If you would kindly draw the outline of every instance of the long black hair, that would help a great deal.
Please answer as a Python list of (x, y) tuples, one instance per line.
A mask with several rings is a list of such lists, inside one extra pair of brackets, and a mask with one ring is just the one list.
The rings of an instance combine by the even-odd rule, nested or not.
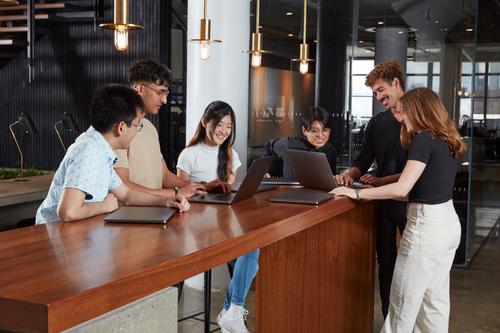
[(217, 173), (218, 178), (226, 182), (228, 177), (232, 173), (231, 168), (233, 159), (232, 146), (234, 143), (236, 135), (236, 121), (234, 112), (231, 106), (225, 102), (221, 101), (213, 101), (206, 108), (193, 137), (188, 144), (187, 147), (197, 144), (203, 141), (207, 134), (206, 128), (202, 125), (203, 119), (207, 125), (212, 120), (211, 129), (213, 132), (218, 124), (224, 117), (228, 115), (231, 117), (232, 125), (231, 134), (219, 147)]

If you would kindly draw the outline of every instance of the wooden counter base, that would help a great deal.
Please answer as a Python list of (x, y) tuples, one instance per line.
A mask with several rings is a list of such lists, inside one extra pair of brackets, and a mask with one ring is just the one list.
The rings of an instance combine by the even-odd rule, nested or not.
[(25, 332), (58, 332), (91, 319), (261, 247), (260, 269), (257, 278), (257, 327), (259, 332), (369, 332), (373, 318), (374, 240), (374, 203), (355, 202), (346, 198), (335, 198), (317, 206), (295, 204), (269, 203), (269, 197), (289, 189), (281, 189), (259, 193), (253, 197), (230, 206), (193, 204), (190, 211), (173, 217), (167, 225), (108, 224), (103, 221), (103, 215), (77, 222), (67, 223), (57, 222), (0, 233), (0, 329)]

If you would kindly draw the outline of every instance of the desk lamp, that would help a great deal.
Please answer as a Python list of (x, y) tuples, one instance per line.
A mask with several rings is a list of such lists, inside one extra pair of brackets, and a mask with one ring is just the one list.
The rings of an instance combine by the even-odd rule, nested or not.
[(67, 149), (61, 136), (57, 126), (62, 123), (62, 128), (66, 129), (69, 132), (73, 133), (77, 133), (81, 132), (77, 124), (71, 114), (65, 112), (60, 120), (54, 124), (54, 129), (58, 138), (59, 141), (65, 153)]
[(10, 132), (14, 140), (20, 155), (20, 167), (19, 178), (14, 179), (17, 181), (27, 181), (23, 177), (24, 157), (16, 136), (13, 130), (13, 127), (18, 124), (22, 127), (26, 134), (39, 134), (32, 120), (28, 114), (21, 113), (17, 120), (13, 123), (9, 125)]

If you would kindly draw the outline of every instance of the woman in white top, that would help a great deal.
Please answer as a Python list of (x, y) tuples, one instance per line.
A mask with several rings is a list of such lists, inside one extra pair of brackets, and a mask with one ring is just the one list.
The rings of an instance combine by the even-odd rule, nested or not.
[[(177, 167), (177, 173), (181, 178), (195, 182), (208, 182), (218, 179), (229, 184), (235, 181), (237, 170), (241, 163), (236, 152), (232, 148), (235, 138), (235, 115), (230, 105), (221, 101), (214, 101), (208, 105), (201, 119), (196, 132), (186, 147), (179, 156)], [(243, 307), (249, 289), (258, 269), (259, 250), (257, 249), (228, 263), (233, 267), (233, 277), (229, 283), (224, 306), (217, 319), (223, 333), (232, 332), (245, 333), (249, 332), (244, 321), (244, 316), (246, 311)]]

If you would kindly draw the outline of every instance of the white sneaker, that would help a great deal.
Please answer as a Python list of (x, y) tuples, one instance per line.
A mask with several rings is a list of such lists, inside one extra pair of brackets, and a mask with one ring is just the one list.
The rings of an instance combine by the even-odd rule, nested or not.
[[(228, 311), (224, 308), (224, 306), (218, 315), (216, 321), (218, 325), (220, 321), (222, 317), (222, 316)], [(230, 333), (230, 332), (226, 330), (221, 327), (221, 332), (224, 333)]]
[(242, 307), (234, 304), (231, 304), (229, 309), (222, 315), (218, 323), (221, 328), (221, 330), (226, 331), (230, 333), (250, 333), (245, 324), (246, 316), (249, 312)]

